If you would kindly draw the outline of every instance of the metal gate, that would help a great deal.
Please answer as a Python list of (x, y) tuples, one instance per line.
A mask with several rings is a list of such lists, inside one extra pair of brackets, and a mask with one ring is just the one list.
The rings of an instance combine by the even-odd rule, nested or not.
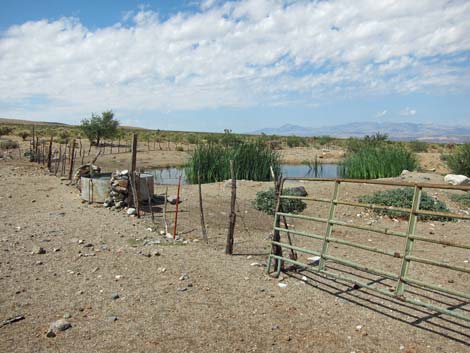
[[(416, 233), (419, 217), (445, 217), (449, 219), (462, 221), (470, 220), (468, 213), (435, 212), (419, 209), (424, 189), (459, 190), (470, 191), (470, 186), (457, 186), (422, 183), (411, 183), (373, 180), (302, 178), (284, 178), (281, 183), (275, 214), (271, 253), (268, 258), (267, 272), (271, 272), (271, 264), (274, 259), (276, 273), (278, 277), (285, 262), (303, 269), (307, 269), (333, 279), (342, 280), (412, 304), (420, 306), (465, 320), (470, 321), (469, 308), (457, 311), (470, 303), (470, 282), (464, 279), (470, 272), (468, 260), (464, 261), (464, 265), (456, 265), (417, 255), (416, 244), (421, 242), (443, 247), (457, 249), (470, 259), (470, 234), (463, 234), (464, 241), (458, 242), (439, 239)], [(341, 200), (339, 187), (345, 184), (363, 184), (373, 187), (379, 185), (383, 187), (414, 187), (412, 208), (401, 208)], [(400, 231), (377, 227), (372, 224), (365, 225), (355, 224), (338, 219), (336, 212), (339, 205), (375, 211), (395, 211), (406, 215), (405, 230)], [(396, 272), (386, 271), (359, 263), (340, 256), (335, 256), (330, 253), (331, 244), (338, 245), (369, 252), (376, 256), (381, 255), (399, 261)], [(462, 282), (459, 290), (431, 283), (410, 275), (410, 266), (412, 262), (457, 272)], [(384, 249), (355, 241), (347, 240), (334, 236), (334, 231), (338, 229), (354, 229), (354, 232), (370, 232), (403, 239), (404, 248)], [(334, 184), (332, 198), (308, 197), (281, 195), (287, 181), (316, 182)], [(282, 212), (281, 199), (299, 200), (326, 204), (327, 218)], [(331, 270), (328, 264), (333, 264), (381, 277), (393, 283), (387, 290), (357, 279), (350, 275)], [(451, 308), (437, 305), (431, 300), (418, 300), (407, 295), (410, 287), (447, 296), (463, 302)], [(311, 222), (324, 224), (323, 234), (317, 234), (311, 231), (300, 231), (288, 226), (288, 220), (300, 220), (305, 223)], [(315, 249), (293, 245), (291, 238), (292, 234), (303, 238), (305, 242), (315, 240), (319, 246)], [(318, 256), (319, 260), (317, 264), (299, 261), (295, 253)], [(287, 250), (291, 256), (282, 255)], [(284, 221), (281, 227), (281, 217)]]

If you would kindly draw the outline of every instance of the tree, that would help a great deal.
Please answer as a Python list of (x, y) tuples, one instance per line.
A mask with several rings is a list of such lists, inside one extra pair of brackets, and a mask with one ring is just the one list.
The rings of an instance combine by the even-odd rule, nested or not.
[(91, 119), (84, 119), (82, 120), (80, 128), (84, 135), (90, 140), (90, 144), (94, 142), (98, 147), (101, 139), (110, 138), (114, 137), (116, 135), (119, 124), (119, 121), (114, 119), (114, 113), (110, 110), (102, 113), (101, 116), (94, 114), (93, 113)]

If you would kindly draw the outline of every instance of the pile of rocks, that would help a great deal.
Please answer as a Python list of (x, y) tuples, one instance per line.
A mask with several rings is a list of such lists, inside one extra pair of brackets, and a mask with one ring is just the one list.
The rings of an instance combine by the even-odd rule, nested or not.
[(116, 171), (113, 173), (110, 181), (111, 185), (111, 190), (108, 197), (105, 201), (103, 205), (105, 207), (109, 207), (122, 208), (127, 206), (128, 191), (129, 181), (129, 170), (124, 170), (122, 171)]
[(90, 177), (91, 175), (91, 171), (93, 171), (93, 175), (98, 174), (101, 172), (101, 168), (95, 165), (91, 164), (84, 164), (82, 165), (76, 169), (72, 182), (72, 184), (78, 186), (76, 187), (80, 188), (80, 179), (83, 177)]

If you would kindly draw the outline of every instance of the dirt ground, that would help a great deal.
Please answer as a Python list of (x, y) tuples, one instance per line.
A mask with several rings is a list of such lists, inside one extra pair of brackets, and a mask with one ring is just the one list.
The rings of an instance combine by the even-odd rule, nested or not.
[[(270, 187), (271, 183), (240, 181), (237, 190), (237, 221), (233, 256), (224, 255), (231, 189), (224, 182), (202, 186), (209, 239), (209, 244), (203, 243), (201, 236), (196, 185), (182, 186), (178, 233), (185, 241), (172, 242), (163, 237), (162, 205), (155, 205), (156, 218), (153, 224), (148, 211), (141, 220), (122, 212), (80, 202), (78, 190), (27, 161), (0, 161), (1, 192), (0, 197), (0, 321), (23, 314), (25, 319), (0, 328), (0, 352), (348, 352), (469, 352), (470, 323), (361, 289), (357, 289), (346, 282), (330, 280), (309, 272), (287, 271), (279, 280), (265, 274), (266, 257), (269, 252), (273, 218), (252, 208), (256, 192)], [(429, 236), (468, 243), (469, 222), (427, 222), (420, 223), (418, 229)], [(413, 268), (413, 276), (469, 292), (470, 276), (426, 266)], [(406, 227), (406, 222), (378, 216), (351, 207), (337, 210), (341, 220), (365, 225), (371, 224), (401, 231)], [(470, 253), (440, 246), (424, 246), (420, 244), (416, 253), (468, 267)], [(363, 238), (366, 244), (403, 251), (404, 245), (388, 237), (341, 229), (334, 234), (349, 239)], [(339, 246), (332, 247), (332, 253), (395, 272), (397, 263)], [(72, 327), (53, 338), (45, 337), (50, 323), (68, 315)], [(355, 201), (357, 196), (380, 188), (357, 184), (342, 190), (342, 196)], [(455, 306), (468, 315), (470, 305), (446, 298), (437, 298), (431, 293), (417, 293), (448, 307)], [(315, 183), (305, 186), (311, 196), (331, 197), (331, 186)], [(412, 173), (397, 180), (442, 182), (442, 175)], [(305, 220), (290, 220), (292, 229), (323, 232)], [(326, 206), (309, 205), (303, 214), (325, 216)], [(440, 191), (433, 195), (446, 201), (457, 212), (469, 212), (448, 200), (450, 192)], [(315, 249), (319, 244), (294, 235), (294, 244)], [(373, 275), (353, 273), (372, 283), (382, 281)], [(174, 205), (167, 212), (170, 230), (173, 226)], [(46, 254), (31, 254), (34, 246), (44, 247)], [(164, 187), (157, 184), (155, 192), (162, 195)], [(386, 289), (394, 284), (383, 281)], [(175, 187), (170, 187), (169, 194), (175, 194)]]

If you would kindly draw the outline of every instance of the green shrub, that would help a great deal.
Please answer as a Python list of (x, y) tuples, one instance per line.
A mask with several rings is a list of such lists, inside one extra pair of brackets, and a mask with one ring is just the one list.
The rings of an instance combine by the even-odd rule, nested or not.
[(223, 146), (219, 144), (198, 145), (191, 155), (188, 163), (185, 169), (188, 182), (197, 183), (197, 175), (199, 170), (201, 174), (201, 182), (206, 183), (215, 182), (230, 179), (230, 160), (234, 160), (234, 171), (237, 179), (264, 181), (270, 180), (271, 176), (270, 171), (270, 165), (278, 176), (280, 172), (280, 158), (279, 153), (271, 149), (267, 146), (258, 142), (246, 142), (241, 144), (233, 146)]
[(453, 173), (467, 175), (465, 176), (470, 176), (470, 143), (465, 143), (465, 144), (458, 146), (451, 154), (443, 155), (442, 158), (446, 163)]
[(291, 148), (295, 147), (306, 146), (307, 144), (306, 139), (298, 136), (288, 136), (286, 140), (287, 145)]
[(13, 130), (13, 128), (6, 126), (0, 126), (0, 137), (5, 135), (9, 135)]
[(347, 154), (344, 160), (340, 165), (340, 174), (342, 177), (362, 179), (371, 179), (392, 177), (399, 176), (403, 170), (415, 170), (418, 166), (415, 155), (400, 145), (389, 145), (369, 146), (365, 145), (356, 152), (351, 152)]
[(4, 150), (13, 149), (19, 148), (19, 144), (15, 141), (9, 140), (0, 140), (0, 149)]
[[(262, 211), (270, 215), (274, 215), (276, 205), (275, 192), (274, 188), (270, 188), (270, 189), (266, 191), (257, 192), (255, 201), (253, 202), (253, 206), (258, 210)], [(302, 200), (294, 199), (282, 199), (281, 202), (282, 211), (288, 213), (294, 213), (301, 212), (305, 209), (307, 205)], [(283, 189), (283, 195), (298, 196), (298, 192), (294, 190), (290, 189)]]
[(428, 144), (426, 143), (427, 142), (415, 140), (417, 141), (413, 141), (409, 142), (409, 146), (410, 150), (416, 153), (426, 152), (428, 149)]
[[(414, 189), (409, 187), (405, 188), (401, 188), (375, 192), (371, 195), (364, 195), (359, 198), (360, 202), (364, 203), (388, 206), (403, 208), (411, 208), (413, 199)], [(419, 210), (424, 210), (440, 212), (450, 212), (445, 203), (430, 196), (427, 193), (423, 192), (421, 198)], [(407, 217), (409, 213), (395, 210), (375, 210), (376, 213), (381, 214), (385, 214), (391, 217)], [(433, 220), (446, 221), (451, 220), (451, 218), (438, 216), (420, 215), (418, 219), (427, 220)]]
[(470, 207), (470, 192), (466, 192), (463, 194), (457, 195), (453, 195), (452, 194), (451, 199), (465, 206)]
[(31, 135), (29, 131), (23, 130), (25, 131), (19, 131), (17, 135), (22, 138), (23, 142), (24, 141)]
[(315, 140), (322, 146), (328, 144), (333, 141), (333, 139), (332, 137), (327, 135), (322, 135), (324, 136), (315, 137)]

